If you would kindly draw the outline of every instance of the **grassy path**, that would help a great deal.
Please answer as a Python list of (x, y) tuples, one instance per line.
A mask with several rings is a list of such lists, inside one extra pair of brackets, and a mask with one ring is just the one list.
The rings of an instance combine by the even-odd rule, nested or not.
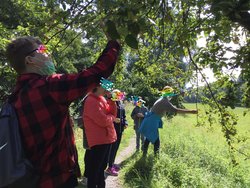
[[(133, 154), (135, 150), (135, 137), (132, 137), (130, 140), (129, 145), (120, 152), (117, 157), (115, 161), (115, 164), (121, 165), (121, 163)], [(117, 177), (111, 176), (107, 176), (106, 183), (106, 188), (121, 188), (123, 187), (120, 180), (120, 176), (115, 176)]]

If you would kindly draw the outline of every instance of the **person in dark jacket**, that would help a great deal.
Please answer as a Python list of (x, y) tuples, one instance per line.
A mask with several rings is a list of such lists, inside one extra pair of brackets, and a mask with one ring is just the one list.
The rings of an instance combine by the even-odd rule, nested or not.
[(120, 123), (114, 123), (115, 131), (116, 129), (117, 138), (116, 142), (112, 143), (110, 148), (108, 164), (108, 168), (106, 171), (106, 173), (110, 175), (117, 176), (118, 174), (119, 169), (120, 169), (119, 165), (114, 164), (114, 163), (116, 156), (117, 152), (119, 148), (122, 137), (122, 136), (124, 129), (126, 129), (128, 125), (126, 118), (125, 110), (124, 105), (120, 102), (122, 101), (116, 101), (117, 109), (117, 118), (121, 119), (120, 120)]
[(131, 116), (134, 121), (134, 128), (136, 135), (136, 151), (139, 151), (140, 147), (140, 139), (141, 141), (141, 150), (143, 150), (144, 138), (143, 134), (142, 134), (138, 131), (144, 118), (144, 117), (148, 111), (147, 107), (144, 106), (145, 100), (144, 102), (141, 98), (136, 102), (136, 106), (133, 110), (131, 114)]

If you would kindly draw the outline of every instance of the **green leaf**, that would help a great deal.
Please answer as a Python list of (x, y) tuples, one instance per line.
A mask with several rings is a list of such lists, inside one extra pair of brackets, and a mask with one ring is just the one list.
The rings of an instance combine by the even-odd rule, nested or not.
[(122, 7), (120, 7), (118, 11), (117, 15), (125, 17), (129, 16), (128, 15), (128, 10), (126, 8)]
[(122, 36), (126, 36), (129, 32), (127, 28), (128, 27), (119, 27), (117, 28), (120, 35)]
[(132, 48), (137, 49), (138, 49), (138, 42), (136, 38), (131, 34), (128, 34), (125, 39), (126, 44)]
[(231, 9), (234, 5), (234, 3), (230, 1), (226, 0), (224, 1), (214, 2), (211, 7), (212, 12), (216, 13), (218, 11), (224, 10), (228, 10), (229, 8)]
[(240, 19), (241, 19), (241, 15), (237, 12), (234, 13), (235, 17), (235, 18)]

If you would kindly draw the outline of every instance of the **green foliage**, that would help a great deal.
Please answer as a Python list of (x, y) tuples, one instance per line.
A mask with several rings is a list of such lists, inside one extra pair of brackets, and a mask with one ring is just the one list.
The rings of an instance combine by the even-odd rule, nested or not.
[(0, 92), (0, 105), (2, 105), (2, 103), (8, 98), (6, 98), (14, 88), (15, 81), (16, 75), (16, 74), (9, 66), (5, 65), (0, 65)]
[(128, 34), (125, 39), (126, 42), (128, 46), (132, 47), (130, 48), (138, 49), (138, 42), (135, 37), (131, 34)]
[[(196, 121), (195, 117), (192, 115), (187, 115), (185, 116), (177, 116), (170, 121), (163, 119), (164, 123), (164, 127), (160, 132), (161, 145), (159, 158), (155, 157), (154, 158), (152, 145), (150, 145), (147, 158), (143, 158), (141, 153), (136, 154), (124, 162), (125, 169), (122, 170), (124, 180), (126, 187), (146, 187), (150, 188), (177, 187), (240, 187), (245, 188), (250, 186), (249, 172), (250, 168), (249, 158), (246, 161), (244, 156), (238, 153), (236, 154), (239, 165), (235, 167), (231, 164), (230, 153), (225, 144), (226, 140), (221, 135), (220, 130), (216, 127), (213, 129), (209, 130), (205, 127), (195, 127)], [(249, 121), (249, 116), (245, 117), (241, 116), (244, 109), (237, 108), (234, 110), (240, 118), (239, 130), (249, 132), (249, 128), (245, 123)], [(244, 150), (249, 153), (250, 152), (249, 139), (244, 147), (240, 146)], [(195, 106), (190, 104), (186, 108), (192, 108)], [(214, 116), (217, 121), (218, 117)], [(203, 109), (201, 113), (205, 113)]]

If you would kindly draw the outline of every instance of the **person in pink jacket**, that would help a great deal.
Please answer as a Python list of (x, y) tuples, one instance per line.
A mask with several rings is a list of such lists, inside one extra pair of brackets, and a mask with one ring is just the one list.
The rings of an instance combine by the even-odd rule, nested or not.
[(117, 138), (116, 132), (113, 125), (114, 121), (119, 123), (119, 118), (116, 118), (117, 111), (117, 107), (115, 102), (109, 99), (106, 100), (103, 95), (107, 92), (100, 86), (98, 86), (89, 94), (84, 104), (83, 116), (84, 127), (87, 141), (89, 149), (86, 150), (85, 157), (85, 171), (84, 176), (87, 177), (87, 188), (105, 188), (105, 183), (104, 170), (106, 169), (108, 160), (108, 154), (111, 143), (115, 142)]

